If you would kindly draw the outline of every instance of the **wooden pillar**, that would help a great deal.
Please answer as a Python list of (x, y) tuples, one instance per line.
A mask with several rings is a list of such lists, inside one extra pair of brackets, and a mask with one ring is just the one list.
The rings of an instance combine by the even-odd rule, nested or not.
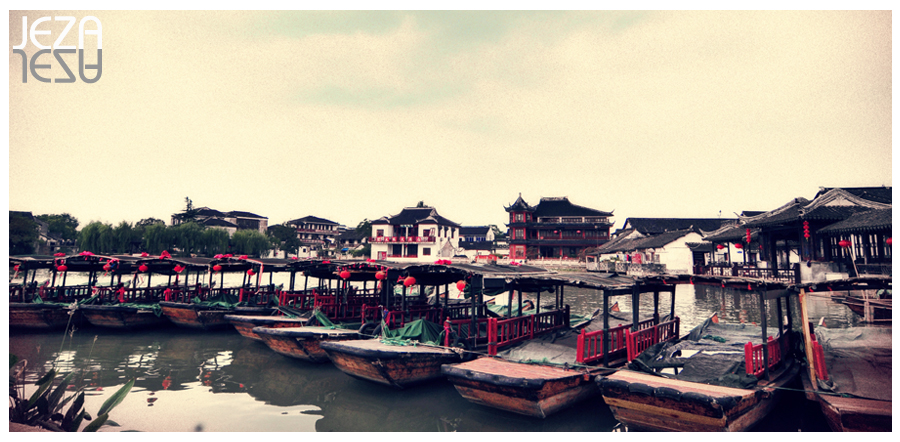
[(609, 297), (609, 293), (605, 290), (601, 291), (603, 306), (603, 346), (602, 350), (603, 354), (603, 365), (609, 367)]
[(518, 290), (518, 311), (516, 316), (522, 316), (522, 291), (520, 290)]
[(660, 321), (659, 310), (659, 294), (660, 294), (659, 290), (654, 290), (653, 295), (654, 309), (653, 320), (654, 318), (654, 323), (658, 325)]
[(538, 290), (536, 294), (536, 299), (535, 314), (540, 314), (540, 304), (541, 290)]
[(758, 293), (759, 297), (759, 305), (761, 317), (760, 321), (762, 332), (761, 341), (763, 344), (763, 359), (764, 375), (766, 379), (769, 379), (769, 372), (767, 363), (769, 354), (768, 349), (767, 340), (767, 315), (766, 308), (765, 291)]
[(632, 302), (632, 318), (633, 322), (632, 327), (632, 331), (637, 331), (638, 323), (640, 322), (639, 317), (639, 308), (640, 288), (636, 282), (632, 287), (632, 294), (631, 298)]
[(506, 316), (507, 318), (511, 318), (512, 316), (511, 311), (512, 313), (512, 302), (514, 295), (515, 291), (511, 289), (508, 292), (507, 308), (507, 312)]

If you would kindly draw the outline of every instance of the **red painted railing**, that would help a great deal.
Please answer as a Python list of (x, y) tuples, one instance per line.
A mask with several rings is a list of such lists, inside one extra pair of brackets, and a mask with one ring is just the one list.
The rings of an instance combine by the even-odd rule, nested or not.
[(443, 312), (441, 308), (425, 307), (409, 307), (406, 311), (396, 310), (389, 311), (385, 318), (385, 323), (389, 329), (394, 329), (402, 327), (407, 323), (415, 320), (422, 319), (429, 321), (438, 323), (443, 316)]
[(451, 320), (447, 318), (444, 323), (444, 346), (451, 346), (451, 335), (454, 331), (458, 335), (460, 340), (470, 340), (474, 338), (477, 342), (487, 340), (487, 325), (490, 318), (479, 318), (475, 320), (476, 327), (472, 328), (472, 318)]
[[(672, 320), (645, 328), (634, 332), (626, 331), (627, 359), (629, 362), (633, 360), (644, 351), (651, 346), (660, 342), (677, 339), (681, 320), (677, 317)], [(643, 324), (647, 321), (645, 321), (639, 324)]]
[[(604, 330), (598, 330), (591, 332), (582, 331), (578, 336), (577, 347), (576, 362), (580, 364), (590, 364), (602, 360), (604, 356), (603, 351), (603, 334)], [(609, 329), (610, 343), (609, 356), (627, 351), (626, 338), (626, 332), (631, 328), (631, 324), (624, 324)]]
[[(753, 345), (750, 341), (745, 344), (745, 364), (747, 374), (753, 375), (759, 378), (764, 374), (766, 367), (770, 368), (781, 361), (781, 337), (776, 340), (770, 336), (766, 344)], [(764, 363), (764, 355), (763, 346), (768, 346), (768, 361)]]
[(828, 380), (829, 379), (825, 363), (824, 356), (824, 351), (822, 347), (815, 339), (812, 343), (815, 368), (817, 378), (824, 380)]
[(487, 334), (488, 342), (488, 354), (495, 356), (500, 348), (530, 339), (545, 333), (565, 327), (569, 309), (551, 311), (534, 315), (530, 315), (500, 320), (494, 317), (488, 320)]

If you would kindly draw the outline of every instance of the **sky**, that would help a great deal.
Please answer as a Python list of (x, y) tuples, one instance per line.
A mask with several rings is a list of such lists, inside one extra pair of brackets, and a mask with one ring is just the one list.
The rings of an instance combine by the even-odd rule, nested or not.
[[(251, 212), (268, 218), (269, 226), (311, 215), (349, 226), (394, 214), (421, 201), (461, 225), (506, 224), (505, 208), (520, 196), (533, 206), (543, 197), (567, 196), (572, 203), (612, 213), (616, 229), (630, 217), (733, 218), (742, 211), (770, 211), (797, 197), (812, 198), (821, 187), (892, 186), (892, 11), (292, 11), (99, 11), (9, 12), (9, 209), (39, 214), (70, 213), (84, 226), (93, 220), (115, 225), (152, 217), (168, 221), (191, 199), (195, 207)], [(102, 75), (96, 83), (41, 83), (30, 74), (22, 83), (22, 57), (11, 49), (22, 41), (22, 16), (29, 24), (43, 16), (96, 17), (102, 24)], [(37, 26), (52, 32), (34, 38), (48, 46), (60, 37), (66, 22), (50, 20)], [(38, 61), (52, 67), (37, 72), (50, 78), (66, 78), (59, 62), (48, 53)], [(96, 61), (96, 37), (85, 35), (86, 64)], [(78, 45), (77, 21), (61, 44)], [(23, 49), (30, 60), (38, 50), (30, 38)], [(76, 55), (61, 55), (78, 77)]]

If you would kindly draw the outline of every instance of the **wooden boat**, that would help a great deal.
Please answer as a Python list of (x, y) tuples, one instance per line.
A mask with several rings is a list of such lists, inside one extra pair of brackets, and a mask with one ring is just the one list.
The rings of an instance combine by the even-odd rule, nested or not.
[(891, 322), (892, 318), (892, 300), (890, 297), (882, 298), (868, 298), (860, 296), (846, 296), (841, 303), (846, 306), (854, 313), (866, 319), (867, 322)]
[[(659, 343), (657, 330), (649, 329), (626, 333), (629, 368), (597, 379), (603, 398), (617, 419), (629, 428), (659, 431), (744, 431), (755, 425), (773, 409), (784, 393), (784, 389), (797, 380), (800, 364), (792, 358), (790, 307), (787, 297), (797, 293), (787, 290), (764, 290), (755, 292), (760, 306), (762, 326), (717, 324), (715, 316), (694, 329), (685, 337), (674, 342)], [(778, 321), (777, 338), (768, 337), (765, 300), (776, 300)], [(743, 284), (752, 284), (741, 278), (739, 284), (732, 284), (728, 278), (722, 278), (721, 284), (741, 288)], [(782, 324), (782, 300), (786, 301), (788, 325)], [(768, 288), (777, 286), (769, 281)]]
[(270, 315), (266, 316), (260, 315), (247, 315), (227, 314), (223, 317), (243, 336), (261, 342), (265, 341), (254, 328), (269, 328), (273, 329), (286, 328), (294, 328), (301, 327), (307, 324), (309, 318), (292, 317), (280, 315)]
[(13, 329), (50, 330), (66, 328), (67, 324), (71, 323), (76, 324), (80, 324), (80, 312), (75, 310), (69, 309), (67, 305), (51, 303), (24, 303), (12, 302), (8, 304), (10, 309), (9, 326)]
[[(624, 324), (610, 328), (610, 311), (617, 311), (609, 306), (610, 296), (635, 294), (631, 288), (610, 288), (623, 285), (623, 277), (601, 279), (595, 274), (577, 275), (581, 286), (592, 280), (594, 288), (603, 289), (603, 317), (594, 318), (586, 327), (554, 329), (543, 338), (530, 336), (526, 342), (518, 344), (502, 352), (495, 358), (485, 357), (462, 363), (444, 366), (442, 371), (462, 396), (473, 403), (538, 418), (544, 418), (599, 394), (599, 387), (594, 381), (596, 376), (612, 372), (612, 368), (625, 364), (625, 332), (632, 324)], [(490, 340), (501, 346), (517, 341), (516, 337), (506, 332), (514, 330), (534, 330), (534, 326), (516, 327), (514, 323), (528, 318), (522, 316), (503, 320), (493, 320), (488, 328), (496, 328), (498, 324), (509, 324), (513, 327), (499, 327)], [(562, 298), (565, 281), (544, 280), (538, 285), (529, 288), (538, 293), (552, 283), (551, 292), (558, 293), (557, 302)], [(651, 291), (656, 290), (658, 309), (658, 294), (660, 290), (671, 291), (674, 299), (674, 284), (665, 286), (656, 283), (648, 286)], [(651, 319), (640, 322), (640, 328), (659, 325), (658, 310)], [(529, 291), (524, 280), (511, 283), (510, 288)], [(497, 356), (496, 346), (488, 346), (489, 354)], [(568, 305), (564, 309), (568, 316)], [(670, 336), (677, 336), (676, 330)]]
[[(802, 372), (803, 385), (807, 400), (818, 403), (832, 431), (892, 432), (892, 326), (887, 320), (886, 325), (832, 329), (818, 326), (812, 334), (811, 327), (804, 330), (808, 368)], [(868, 289), (881, 289), (890, 290), (892, 283), (890, 277), (882, 278), (867, 277), (825, 282), (829, 290)], [(808, 322), (805, 291), (801, 291), (800, 296), (803, 319)]]
[[(22, 273), (22, 284), (10, 284), (10, 329), (48, 330), (65, 328), (70, 324), (77, 327), (88, 324), (84, 319), (80, 310), (74, 307), (80, 302), (84, 302), (92, 296), (92, 286), (86, 284), (76, 285), (66, 285), (67, 275), (71, 272), (88, 273), (89, 281), (93, 280), (96, 273), (101, 267), (98, 259), (88, 252), (72, 256), (42, 256), (10, 257), (10, 263), (14, 268), (13, 281)], [(51, 280), (39, 285), (34, 280), (38, 270), (49, 270), (52, 275)], [(32, 282), (28, 283), (28, 274), (31, 274)]]
[(149, 328), (163, 326), (171, 324), (168, 318), (162, 315), (161, 310), (156, 312), (154, 308), (135, 307), (116, 305), (85, 305), (78, 307), (80, 312), (92, 326), (120, 329), (130, 329)]
[(309, 362), (320, 363), (328, 362), (330, 360), (326, 351), (321, 347), (324, 342), (338, 342), (361, 339), (362, 337), (357, 330), (312, 326), (274, 328), (265, 326), (253, 328), (253, 332), (259, 336), (261, 341), (274, 351), (283, 355)]
[[(433, 339), (419, 338), (401, 343), (379, 339), (322, 343), (322, 347), (336, 366), (350, 376), (398, 388), (402, 388), (427, 381), (443, 379), (441, 365), (461, 362), (472, 357), (475, 353), (465, 352), (461, 347), (471, 350), (488, 347), (489, 340), (487, 324), (496, 318), (488, 318), (483, 300), (484, 296), (485, 278), (489, 278), (491, 286), (498, 289), (505, 286), (507, 277), (528, 272), (528, 269), (492, 266), (450, 265), (431, 265), (409, 266), (402, 270), (400, 280), (404, 281), (400, 310), (388, 313), (385, 323), (390, 327), (394, 317), (401, 318), (401, 323), (410, 320), (409, 315), (421, 315), (425, 317), (422, 324), (433, 324), (445, 316), (443, 331), (444, 337), (443, 346), (435, 345)], [(440, 292), (440, 286), (445, 285), (443, 305), (419, 310), (407, 300), (406, 286), (418, 285), (420, 297), (424, 298), (426, 290), (421, 287), (433, 287), (436, 294)], [(464, 284), (472, 295), (468, 304), (449, 304), (446, 287), (450, 282), (461, 288)], [(545, 316), (551, 320), (539, 323), (547, 330), (562, 326), (563, 314), (556, 313)], [(534, 273), (548, 273), (542, 269), (535, 269)], [(429, 335), (439, 336), (439, 329)], [(440, 296), (435, 296), (435, 300), (440, 302)], [(428, 340), (433, 344), (421, 344)]]
[(163, 314), (173, 323), (178, 326), (188, 328), (202, 330), (212, 330), (223, 329), (231, 326), (231, 323), (224, 317), (233, 311), (229, 308), (214, 307), (178, 302), (173, 302), (161, 301), (159, 304), (163, 310)]
[(417, 345), (391, 345), (383, 343), (378, 339), (336, 342), (323, 342), (321, 345), (334, 365), (345, 373), (353, 377), (401, 389), (417, 384), (442, 378), (441, 369), (442, 365), (461, 361), (463, 356), (460, 350), (435, 346)]

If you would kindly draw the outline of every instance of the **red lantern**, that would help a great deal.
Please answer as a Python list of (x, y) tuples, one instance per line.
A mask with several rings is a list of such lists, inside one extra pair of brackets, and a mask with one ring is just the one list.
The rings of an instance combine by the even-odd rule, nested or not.
[(218, 272), (222, 270), (222, 266), (217, 264), (213, 266), (213, 271)]
[(247, 272), (247, 274), (251, 276), (255, 275), (255, 271), (253, 269), (249, 269)]
[(239, 259), (244, 260), (248, 259), (248, 256), (246, 255), (241, 255), (239, 258)]
[(378, 280), (384, 280), (386, 276), (384, 272), (383, 271), (379, 271), (375, 273), (375, 278)]
[(886, 243), (886, 244), (890, 246), (891, 244), (892, 246), (892, 238), (887, 238)]
[(842, 240), (838, 243), (840, 247), (846, 248), (850, 247), (852, 243), (848, 240)]
[(740, 243), (735, 243), (734, 247), (738, 249), (742, 249), (742, 244)]
[(409, 287), (415, 284), (416, 282), (415, 278), (410, 276), (411, 277), (407, 277), (403, 282), (404, 286)]
[(62, 272), (66, 272), (67, 270), (67, 266), (65, 265), (61, 265), (57, 267), (57, 271)]
[(145, 252), (142, 252), (141, 255), (141, 257), (149, 257), (149, 253)]
[(185, 268), (179, 265), (177, 265), (172, 269), (177, 273), (181, 273), (184, 269)]
[(14, 267), (14, 271), (17, 272), (19, 271), (19, 266), (17, 263)]
[(464, 290), (466, 286), (466, 282), (462, 280), (461, 280), (457, 282), (457, 287), (459, 291), (464, 291)]
[(111, 270), (111, 265), (107, 263), (102, 267), (104, 271), (109, 272), (107, 271)]
[(340, 272), (339, 276), (343, 279), (348, 279), (351, 275), (350, 271), (344, 270)]
[(143, 273), (148, 271), (148, 266), (144, 264), (141, 264), (138, 268), (139, 271)]
[(719, 250), (721, 250), (725, 248), (723, 245), (719, 244), (715, 247)]

